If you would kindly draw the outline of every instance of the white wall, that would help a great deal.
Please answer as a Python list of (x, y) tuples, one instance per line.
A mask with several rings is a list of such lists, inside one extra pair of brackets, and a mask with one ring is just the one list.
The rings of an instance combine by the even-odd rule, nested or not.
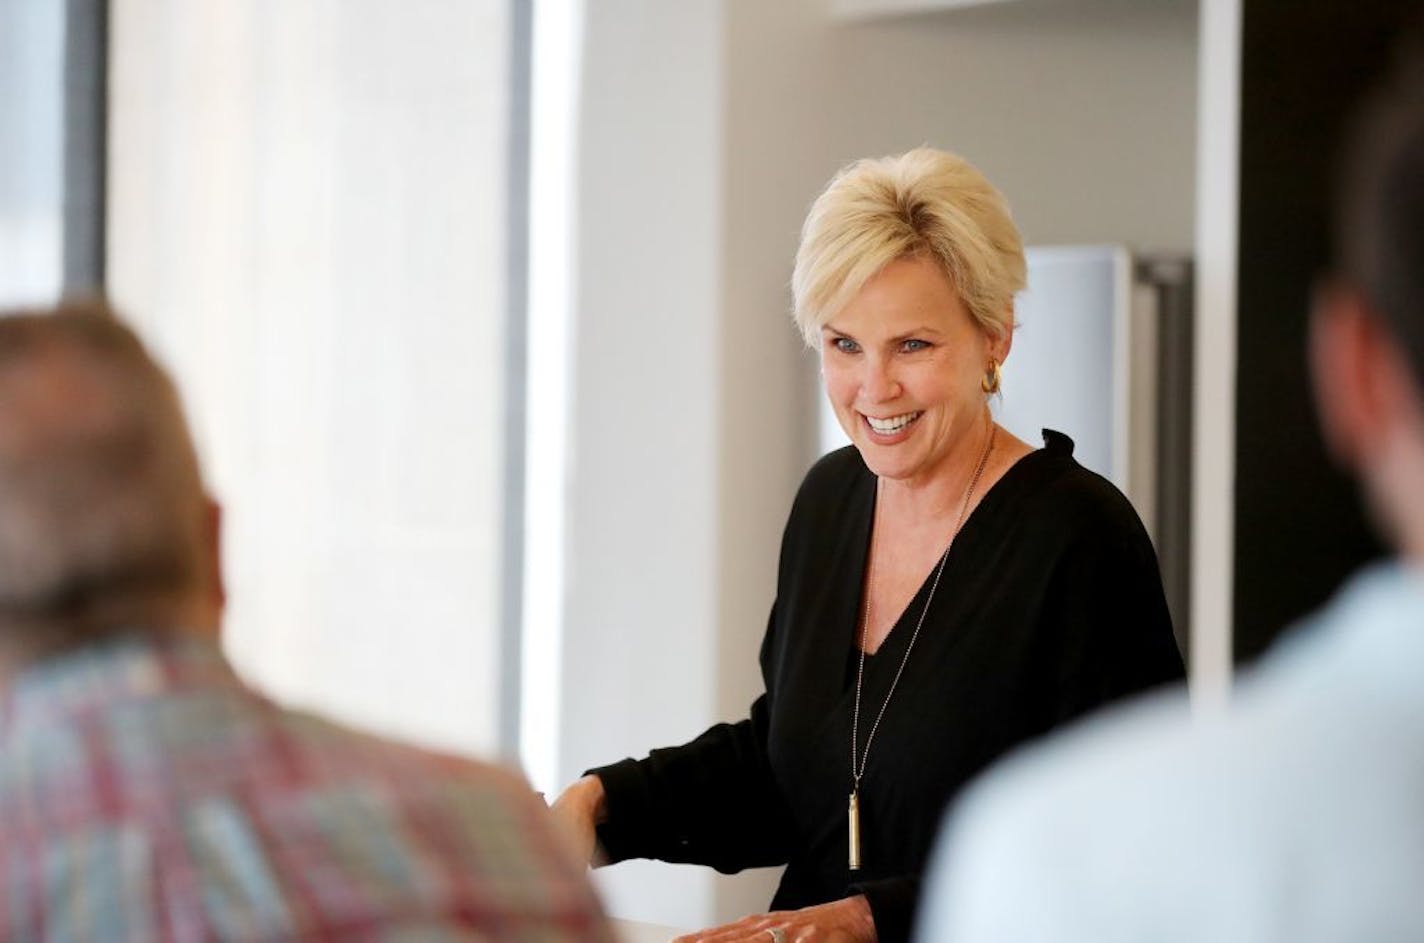
[[(1135, 248), (1189, 251), (1193, 246), (1197, 4), (1188, 0), (1018, 0), (978, 8), (823, 27), (819, 95), (806, 101), (807, 119), (825, 128), (827, 161), (837, 162), (870, 153), (899, 151), (924, 142), (956, 150), (970, 158), (1006, 193), (1027, 243), (1126, 243)], [(816, 0), (801, 0), (806, 9), (823, 6)]]
[[(1192, 2), (1133, 4), (1117, 0), (1021, 0), (974, 10), (852, 24), (832, 19), (829, 0), (709, 0), (675, 5), (652, 0), (602, 0), (588, 4), (580, 142), (576, 377), (561, 767), (567, 778), (586, 767), (688, 739), (716, 720), (739, 718), (760, 688), (755, 656), (772, 598), (780, 528), (816, 438), (814, 363), (789, 323), (789, 279), (800, 223), (810, 201), (839, 166), (854, 157), (894, 152), (926, 142), (962, 151), (1005, 190), (1029, 242), (1108, 242), (1186, 250), (1192, 245), (1196, 19)], [(695, 927), (765, 908), (775, 875), (732, 877), (636, 862), (601, 873), (615, 915)]]
[[(721, 10), (716, 0), (600, 0), (586, 5), (583, 100), (579, 149), (575, 313), (560, 768), (566, 782), (586, 767), (685, 739), (715, 717), (715, 650), (719, 383), (721, 98), (720, 59)], [(710, 883), (701, 870), (632, 862), (599, 875), (614, 914), (688, 926), (710, 913)]]

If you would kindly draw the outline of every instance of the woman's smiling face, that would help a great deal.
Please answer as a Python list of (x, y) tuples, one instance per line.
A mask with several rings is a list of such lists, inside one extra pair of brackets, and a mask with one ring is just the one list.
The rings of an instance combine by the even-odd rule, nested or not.
[(870, 469), (878, 476), (913, 483), (932, 480), (945, 466), (945, 460), (966, 442), (976, 442), (986, 402), (981, 384), (991, 359), (1002, 362), (1011, 341), (991, 339), (972, 318), (948, 276), (931, 260), (912, 256), (889, 263), (822, 329), (821, 363), (828, 396), (840, 423)]

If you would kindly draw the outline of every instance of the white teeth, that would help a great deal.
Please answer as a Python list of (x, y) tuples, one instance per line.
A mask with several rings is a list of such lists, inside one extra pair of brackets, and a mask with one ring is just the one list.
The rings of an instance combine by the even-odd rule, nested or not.
[(867, 416), (865, 418), (874, 431), (881, 434), (893, 434), (903, 429), (920, 416), (922, 412), (914, 412), (883, 419)]

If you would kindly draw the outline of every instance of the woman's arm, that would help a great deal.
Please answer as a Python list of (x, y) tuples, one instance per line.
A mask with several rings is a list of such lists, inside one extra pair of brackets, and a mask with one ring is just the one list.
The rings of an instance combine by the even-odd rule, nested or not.
[(718, 724), (683, 746), (653, 750), (645, 760), (627, 760), (591, 771), (604, 789), (604, 815), (596, 836), (609, 861), (642, 858), (707, 865), (728, 873), (747, 868), (785, 863), (795, 842), (790, 815), (772, 774), (766, 755), (767, 695), (754, 701), (749, 718), (735, 724)]
[(589, 774), (584, 776), (565, 789), (551, 807), (555, 819), (571, 842), (575, 860), (594, 866), (604, 863), (597, 849), (596, 827), (606, 820), (606, 794), (599, 776)]
[(1184, 677), (1183, 661), (1176, 645), (1155, 553), (1145, 532), (1134, 516), (1133, 520), (1085, 530), (1071, 544), (1058, 565), (1046, 602), (1048, 673), (1053, 701), (1052, 723), (1056, 725), (1111, 702)]

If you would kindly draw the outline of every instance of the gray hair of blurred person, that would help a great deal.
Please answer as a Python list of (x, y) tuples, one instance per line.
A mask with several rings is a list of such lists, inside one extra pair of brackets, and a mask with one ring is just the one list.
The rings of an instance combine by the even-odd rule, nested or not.
[(805, 221), (793, 275), (794, 317), (808, 346), (819, 347), (819, 332), (883, 267), (900, 258), (919, 256), (933, 260), (947, 274), (970, 314), (987, 336), (997, 339), (1014, 329), (1013, 298), (1026, 284), (1026, 265), (1021, 238), (1003, 195), (966, 159), (949, 152), (923, 146), (896, 156), (860, 160), (842, 169), (814, 202)]
[(64, 304), (52, 310), (10, 312), (0, 317), (0, 643), (9, 654), (38, 655), (123, 628), (173, 628), (160, 623), (183, 618), (185, 607), (206, 590), (221, 591), (215, 580), (215, 509), (206, 496), (176, 388), (134, 334), (105, 303), (94, 301)]
[(1345, 279), (1367, 299), (1409, 361), (1415, 381), (1424, 392), (1424, 43), (1416, 36), (1405, 52), (1391, 82), (1375, 94), (1356, 120), (1340, 189), (1335, 233), (1337, 263)]

